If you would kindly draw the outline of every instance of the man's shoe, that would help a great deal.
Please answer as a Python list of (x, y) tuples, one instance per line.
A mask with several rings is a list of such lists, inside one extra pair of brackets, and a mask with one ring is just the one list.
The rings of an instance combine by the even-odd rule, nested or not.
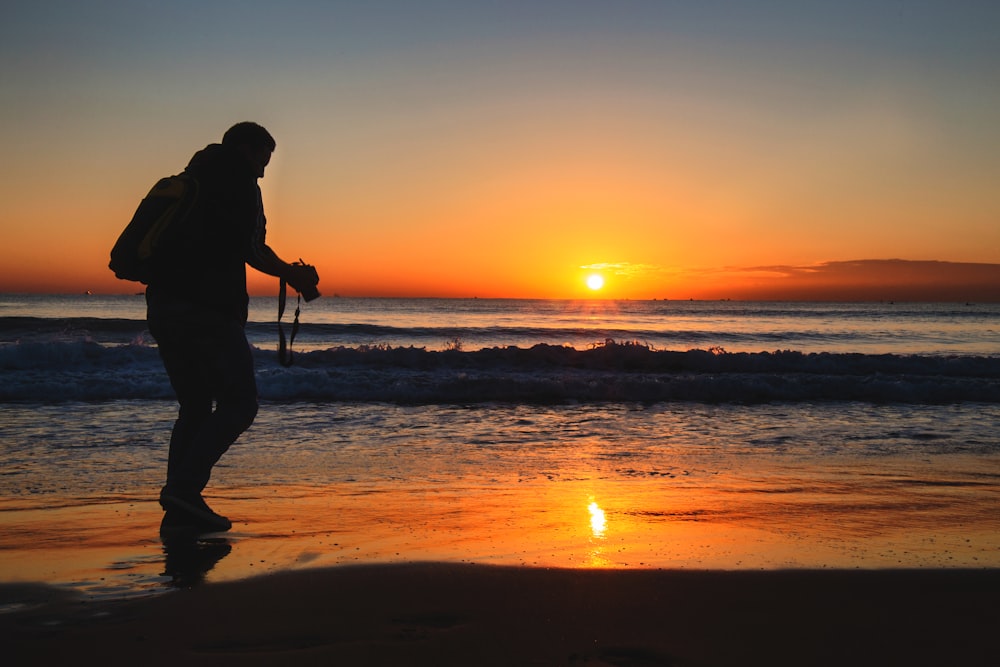
[(196, 517), (188, 512), (170, 508), (165, 512), (160, 525), (160, 536), (164, 538), (187, 537), (195, 537), (207, 533), (218, 532), (222, 530), (217, 523), (210, 523)]
[(219, 531), (231, 530), (232, 524), (228, 518), (213, 511), (207, 504), (199, 493), (176, 493), (165, 489), (161, 492), (159, 502), (168, 515), (163, 518), (165, 523), (170, 515), (170, 525), (180, 525), (186, 520), (202, 529), (209, 529)]

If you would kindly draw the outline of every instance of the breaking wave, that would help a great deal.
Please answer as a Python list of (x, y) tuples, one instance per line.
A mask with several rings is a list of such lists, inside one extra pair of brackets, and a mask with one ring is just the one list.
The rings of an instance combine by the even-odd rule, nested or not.
[[(818, 401), (852, 401), (922, 403), (979, 402), (1000, 404), (1000, 358), (990, 356), (835, 353), (806, 353), (787, 350), (771, 352), (728, 352), (721, 348), (662, 351), (640, 343), (608, 340), (585, 349), (542, 343), (527, 347), (506, 346), (467, 351), (462, 349), (428, 350), (424, 348), (381, 345), (340, 346), (296, 353), (293, 367), (279, 366), (274, 351), (255, 348), (261, 398), (268, 401), (434, 403), (470, 404), (488, 402), (557, 403), (576, 402), (680, 402), (738, 403)], [(100, 344), (83, 335), (0, 345), (0, 401), (82, 401), (124, 399), (173, 399), (173, 395), (155, 348), (139, 335), (126, 344)], [(134, 331), (123, 325), (122, 336), (133, 337)]]

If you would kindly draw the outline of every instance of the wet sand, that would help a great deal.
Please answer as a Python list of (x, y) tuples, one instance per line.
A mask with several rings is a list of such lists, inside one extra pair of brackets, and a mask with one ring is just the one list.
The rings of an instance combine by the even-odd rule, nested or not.
[(739, 489), (669, 489), (650, 483), (595, 484), (587, 480), (555, 484), (437, 485), (399, 483), (340, 486), (270, 486), (214, 489), (208, 501), (233, 519), (233, 531), (188, 540), (162, 541), (157, 529), (162, 512), (150, 495), (51, 499), (42, 508), (35, 499), (0, 499), (0, 582), (39, 582), (74, 589), (93, 599), (118, 599), (150, 594), (201, 581), (215, 583), (292, 570), (348, 565), (417, 562), (443, 562), (552, 568), (707, 570), (1000, 568), (1000, 532), (991, 496), (956, 495), (952, 487), (935, 487), (900, 502), (899, 496), (820, 492), (805, 494), (747, 493)]
[(85, 602), (63, 591), (21, 585), (0, 587), (7, 604), (19, 599), (23, 606), (0, 616), (6, 665), (63, 664), (85, 656), (92, 665), (162, 664), (209, 665), (615, 665), (623, 667), (709, 665), (996, 665), (1000, 659), (995, 633), (999, 620), (1000, 570), (765, 571), (585, 570), (418, 563), (340, 567), (278, 573), (240, 581), (201, 586), (149, 598), (116, 602)]
[(952, 508), (964, 507), (952, 486), (934, 486), (902, 505), (896, 497), (820, 493), (786, 502), (728, 487), (715, 491), (583, 480), (556, 484), (393, 484), (214, 488), (209, 502), (234, 519), (232, 532), (161, 540), (157, 528), (161, 512), (149, 495), (51, 499), (43, 508), (33, 498), (0, 500), (0, 636), (5, 664), (59, 664), (85, 656), (95, 664), (166, 664), (539, 665), (1000, 665), (995, 631), (1000, 621), (1000, 534), (989, 502), (965, 521), (950, 520)]

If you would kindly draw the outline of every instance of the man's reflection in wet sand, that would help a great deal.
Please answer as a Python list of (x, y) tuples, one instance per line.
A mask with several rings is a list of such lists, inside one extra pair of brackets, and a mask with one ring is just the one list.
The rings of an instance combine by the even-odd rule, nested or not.
[(165, 559), (163, 576), (168, 576), (171, 580), (164, 585), (173, 588), (189, 588), (201, 584), (214, 566), (231, 552), (232, 546), (227, 538), (214, 536), (195, 530), (182, 530), (178, 531), (160, 532)]

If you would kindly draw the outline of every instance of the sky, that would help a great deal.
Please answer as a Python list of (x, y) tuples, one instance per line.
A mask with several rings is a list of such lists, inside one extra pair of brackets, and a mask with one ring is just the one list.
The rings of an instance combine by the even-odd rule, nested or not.
[[(132, 293), (142, 286), (117, 280), (107, 268), (108, 252), (144, 194), (159, 177), (182, 171), (191, 156), (239, 120), (259, 121), (277, 138), (277, 148), (262, 184), (270, 244), (281, 257), (317, 265), (324, 295), (558, 298), (819, 298), (1000, 300), (1000, 84), (1000, 2), (987, 1), (700, 1), (394, 2), (390, 1), (173, 1), (5, 2), (0, 30), (0, 198), (0, 292)], [(254, 294), (276, 293), (277, 280), (250, 271)], [(600, 290), (588, 289), (587, 276), (597, 273), (605, 280)]]

